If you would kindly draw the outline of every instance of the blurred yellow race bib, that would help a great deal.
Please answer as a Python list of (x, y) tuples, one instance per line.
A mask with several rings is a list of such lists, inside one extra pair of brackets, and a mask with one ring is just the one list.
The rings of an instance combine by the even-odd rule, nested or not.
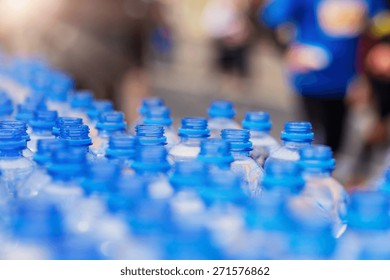
[(367, 6), (364, 1), (360, 0), (324, 0), (319, 4), (317, 12), (318, 12), (318, 16), (319, 24), (324, 33), (331, 37), (345, 37), (349, 38), (358, 36), (364, 29), (367, 19)]

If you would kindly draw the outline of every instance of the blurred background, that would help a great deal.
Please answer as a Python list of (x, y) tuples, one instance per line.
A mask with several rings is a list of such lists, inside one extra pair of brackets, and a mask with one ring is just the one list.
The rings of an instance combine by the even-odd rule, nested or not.
[[(142, 98), (148, 96), (159, 96), (165, 99), (176, 121), (187, 115), (206, 115), (208, 105), (214, 99), (228, 99), (235, 102), (238, 120), (242, 119), (246, 111), (262, 110), (270, 112), (274, 125), (272, 133), (277, 138), (286, 120), (313, 120), (308, 108), (323, 108), (318, 125), (313, 126), (322, 144), (321, 115), (337, 116), (327, 121), (333, 126), (345, 121), (345, 125), (339, 127), (340, 147), (336, 148), (338, 162), (336, 177), (348, 186), (354, 187), (367, 182), (383, 167), (388, 147), (388, 116), (390, 104), (390, 48), (388, 37), (390, 26), (385, 4), (379, 5), (382, 0), (313, 0), (319, 13), (311, 14), (312, 8), (291, 11), (291, 15), (304, 14), (290, 19), (287, 14), (295, 1), (283, 0), (273, 0), (278, 6), (264, 10), (270, 1), (256, 0), (6, 0), (0, 0), (0, 41), (2, 50), (18, 56), (35, 56), (44, 58), (52, 65), (67, 71), (74, 77), (79, 89), (91, 89), (97, 97), (113, 99), (118, 109), (125, 112), (129, 123), (137, 117), (137, 109)], [(343, 66), (356, 70), (355, 78), (349, 82), (346, 76), (342, 82), (349, 85), (336, 98), (343, 107), (338, 120), (335, 107), (310, 103), (291, 80), (286, 73), (291, 71), (291, 64), (298, 73), (314, 73), (331, 59), (337, 60), (336, 67)], [(324, 55), (324, 49), (296, 48), (295, 38), (306, 34), (313, 44), (317, 42), (337, 46), (346, 43), (347, 48), (330, 48)], [(310, 20), (325, 29), (328, 34), (317, 38), (319, 32)], [(320, 88), (324, 78), (320, 76), (313, 76)], [(353, 60), (346, 61), (338, 60), (337, 55), (345, 57), (353, 56)], [(298, 64), (296, 57), (304, 57)]]

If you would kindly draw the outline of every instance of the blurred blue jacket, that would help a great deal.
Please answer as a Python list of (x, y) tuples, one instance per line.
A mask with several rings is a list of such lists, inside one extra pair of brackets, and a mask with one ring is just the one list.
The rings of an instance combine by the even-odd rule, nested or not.
[[(262, 20), (270, 27), (276, 27), (285, 23), (290, 23), (294, 24), (296, 31), (294, 44), (300, 44), (313, 46), (321, 48), (328, 56), (328, 63), (320, 69), (306, 71), (289, 71), (291, 82), (294, 86), (296, 91), (302, 95), (325, 98), (342, 97), (346, 94), (347, 87), (356, 74), (356, 55), (359, 36), (362, 30), (358, 32), (346, 32), (342, 30), (342, 25), (337, 22), (324, 19), (335, 11), (334, 7), (341, 3), (352, 5), (352, 8), (358, 5), (363, 8), (365, 14), (362, 21), (362, 28), (371, 19), (381, 12), (385, 11), (387, 7), (386, 0), (271, 0), (262, 11), (261, 16)], [(350, 19), (354, 17), (350, 9), (338, 8), (338, 19)], [(331, 32), (340, 27), (340, 32)]]

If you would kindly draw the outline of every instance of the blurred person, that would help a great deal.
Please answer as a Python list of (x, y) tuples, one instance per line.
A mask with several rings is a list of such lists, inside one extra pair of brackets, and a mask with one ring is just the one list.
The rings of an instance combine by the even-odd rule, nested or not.
[(285, 23), (292, 23), (295, 28), (295, 35), (286, 56), (287, 68), (291, 82), (296, 92), (302, 96), (302, 105), (309, 121), (313, 123), (318, 142), (330, 146), (335, 153), (339, 152), (341, 146), (347, 112), (345, 97), (349, 86), (356, 74), (356, 69), (355, 65), (358, 39), (371, 19), (384, 10), (386, 6), (384, 1), (380, 0), (270, 0), (265, 6), (262, 12), (263, 21), (268, 25), (275, 28)]
[[(377, 180), (378, 174), (383, 172), (383, 158), (389, 136), (388, 130), (390, 107), (390, 15), (387, 11), (376, 17), (366, 31), (361, 37), (359, 43), (357, 62), (359, 77), (352, 83), (347, 98), (348, 104), (354, 117), (355, 122), (351, 124), (352, 132), (355, 138), (360, 138), (349, 152), (353, 157), (350, 158), (351, 163), (349, 179), (346, 184), (355, 185), (365, 184), (366, 178)], [(349, 172), (342, 171), (344, 174)]]
[[(75, 77), (78, 88), (89, 89), (93, 92), (97, 98), (113, 99), (121, 110), (125, 111), (129, 121), (135, 117), (137, 108), (142, 98), (149, 94), (149, 77), (147, 68), (152, 57), (151, 51), (166, 54), (167, 49), (171, 49), (172, 37), (169, 25), (165, 19), (167, 11), (165, 4), (166, 0), (39, 0), (35, 1), (21, 1), (20, 5), (6, 4), (14, 1), (0, 1), (0, 8), (5, 16), (0, 19), (0, 39), (5, 47), (15, 53), (22, 53), (28, 55), (38, 54), (47, 58), (51, 64), (68, 72)], [(19, 10), (13, 10), (17, 6)]]
[(250, 15), (249, 11), (250, 5), (250, 1), (246, 0), (209, 0), (204, 10), (202, 19), (204, 27), (215, 48), (216, 56), (216, 65), (223, 76), (223, 90), (228, 92), (241, 90), (243, 85), (242, 79), (248, 76), (249, 70), (248, 56), (250, 48), (252, 36), (251, 37), (252, 30), (250, 22)]

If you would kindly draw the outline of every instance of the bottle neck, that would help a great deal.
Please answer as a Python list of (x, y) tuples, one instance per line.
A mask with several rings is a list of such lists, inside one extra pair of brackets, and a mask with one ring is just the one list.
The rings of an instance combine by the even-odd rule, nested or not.
[(284, 141), (284, 146), (288, 148), (295, 149), (301, 149), (301, 148), (310, 146), (312, 144), (309, 142), (300, 142), (288, 141)]
[(22, 157), (22, 150), (20, 149), (11, 149), (9, 150), (0, 150), (0, 158), (15, 158)]
[(262, 131), (250, 130), (251, 135), (251, 139), (257, 139), (268, 138), (270, 137), (270, 133), (266, 131)]
[(303, 171), (303, 175), (306, 177), (325, 178), (333, 176), (332, 175), (331, 171), (318, 168), (306, 168)]
[(231, 164), (230, 162), (228, 163), (207, 163), (206, 165), (208, 169), (212, 171), (225, 170), (230, 170), (230, 166)]
[(191, 138), (184, 136), (181, 137), (181, 142), (183, 143), (196, 145), (200, 145), (201, 141), (207, 138)]
[(37, 135), (41, 135), (48, 136), (52, 135), (52, 128), (41, 128), (33, 127), (32, 130), (33, 134)]
[(250, 155), (250, 151), (244, 150), (242, 151), (231, 151), (231, 153), (234, 158), (241, 157), (249, 157)]
[(102, 129), (98, 129), (98, 136), (103, 137), (109, 137), (115, 134), (115, 135), (120, 134), (125, 134), (125, 131), (123, 130), (112, 130)]

